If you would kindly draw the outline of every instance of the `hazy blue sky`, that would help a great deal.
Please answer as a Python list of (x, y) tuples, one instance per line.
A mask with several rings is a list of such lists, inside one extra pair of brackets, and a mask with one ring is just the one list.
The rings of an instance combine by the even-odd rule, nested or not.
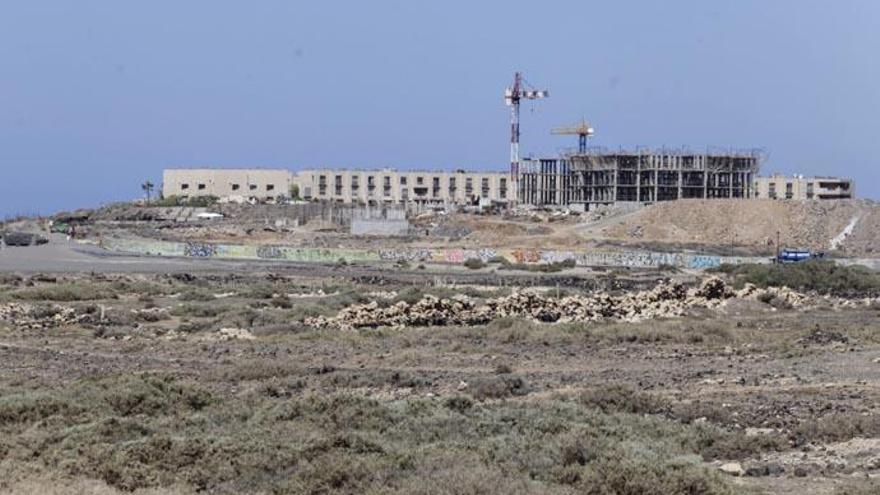
[(508, 158), (508, 112), (501, 94), (518, 68), (533, 85), (550, 88), (552, 98), (523, 108), (523, 154), (553, 154), (575, 140), (549, 135), (549, 128), (588, 117), (598, 129), (594, 144), (608, 146), (762, 147), (770, 153), (764, 171), (854, 176), (859, 196), (880, 198), (877, 169), (880, 156), (880, 1), (849, 1), (503, 1), (230, 1), (6, 0), (0, 10), (0, 214), (44, 212), (140, 196), (139, 183), (148, 178), (159, 184), (162, 168), (178, 166), (253, 166), (298, 168), (325, 165), (362, 167), (506, 169)]

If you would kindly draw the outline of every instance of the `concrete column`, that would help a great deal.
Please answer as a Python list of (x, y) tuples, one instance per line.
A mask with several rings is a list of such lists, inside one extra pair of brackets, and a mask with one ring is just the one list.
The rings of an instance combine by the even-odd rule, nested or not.
[(641, 186), (641, 159), (640, 161), (641, 156), (639, 155), (637, 159), (636, 176), (636, 201), (641, 203), (641, 196), (640, 192)]
[(678, 188), (677, 199), (682, 199), (682, 186), (683, 180), (682, 173), (683, 175), (681, 164), (681, 157), (677, 156), (674, 160), (678, 163), (676, 167), (678, 176), (678, 185), (677, 183)]
[(651, 164), (653, 169), (654, 187), (653, 202), (658, 202), (659, 182), (659, 174), (660, 166), (657, 159), (657, 155), (651, 155)]

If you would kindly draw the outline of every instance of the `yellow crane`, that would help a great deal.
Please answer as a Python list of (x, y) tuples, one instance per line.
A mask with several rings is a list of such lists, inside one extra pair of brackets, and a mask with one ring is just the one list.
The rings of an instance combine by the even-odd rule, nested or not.
[(579, 138), (579, 153), (582, 154), (586, 152), (588, 138), (594, 134), (594, 129), (584, 118), (581, 123), (568, 126), (559, 127), (551, 129), (551, 134), (556, 135), (577, 135)]

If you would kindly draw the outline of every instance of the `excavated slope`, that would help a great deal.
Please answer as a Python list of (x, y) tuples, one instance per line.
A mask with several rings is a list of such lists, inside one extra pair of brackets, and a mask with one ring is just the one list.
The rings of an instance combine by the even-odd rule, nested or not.
[(841, 234), (854, 219), (858, 218), (852, 231), (840, 245), (839, 250), (849, 255), (864, 256), (877, 255), (880, 241), (880, 205), (864, 200), (830, 201), (719, 200), (683, 200), (654, 204), (625, 217), (618, 222), (602, 229), (602, 235), (606, 238), (663, 242), (680, 242), (722, 245), (729, 244), (759, 248), (774, 246), (778, 230), (783, 246), (810, 248), (816, 250), (832, 250), (832, 239)]

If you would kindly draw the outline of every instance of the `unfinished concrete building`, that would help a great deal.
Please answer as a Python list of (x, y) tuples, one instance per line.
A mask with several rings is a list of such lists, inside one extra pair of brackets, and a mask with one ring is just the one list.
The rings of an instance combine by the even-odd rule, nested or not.
[(691, 198), (750, 198), (758, 169), (760, 156), (758, 152), (714, 153), (699, 154), (675, 151), (629, 151), (609, 152), (598, 150), (588, 150), (559, 158), (524, 160), (518, 179), (518, 197), (521, 203), (542, 206), (574, 207), (589, 210), (601, 205), (609, 205), (620, 202), (645, 203)]

